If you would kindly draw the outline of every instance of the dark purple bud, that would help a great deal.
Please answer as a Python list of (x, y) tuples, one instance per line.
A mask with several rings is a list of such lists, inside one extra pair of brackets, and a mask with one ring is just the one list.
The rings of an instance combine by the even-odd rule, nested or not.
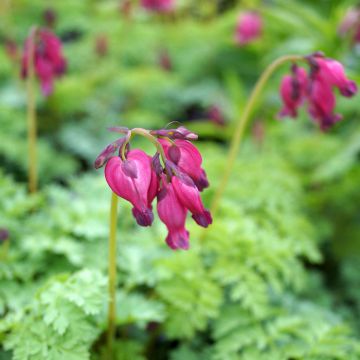
[(57, 18), (57, 15), (53, 8), (49, 8), (44, 11), (43, 16), (44, 19), (46, 24), (49, 28), (53, 28)]
[(112, 157), (114, 153), (117, 149), (121, 149), (125, 142), (126, 138), (121, 138), (110, 144), (103, 150), (97, 158), (94, 163), (94, 168), (98, 169), (105, 165), (106, 162)]
[(132, 213), (138, 224), (139, 225), (144, 227), (151, 226), (154, 219), (154, 217), (153, 213), (151, 209), (145, 209), (142, 211), (134, 207), (132, 210)]
[(199, 191), (203, 191), (204, 189), (209, 187), (209, 182), (207, 178), (206, 172), (203, 169), (201, 175), (198, 179), (194, 180), (195, 184)]
[(182, 126), (176, 129), (168, 129), (154, 130), (150, 131), (151, 135), (161, 137), (166, 137), (171, 139), (192, 140), (197, 140), (198, 138), (197, 134), (191, 132), (187, 129)]
[(125, 175), (134, 179), (136, 179), (138, 175), (138, 169), (137, 171), (136, 161), (126, 160), (121, 163), (121, 167)]
[(204, 210), (202, 213), (194, 214), (193, 213), (192, 217), (198, 225), (199, 225), (205, 228), (212, 224), (212, 218), (211, 214), (208, 210)]
[(161, 165), (160, 159), (160, 155), (158, 152), (153, 156), (152, 161), (152, 166), (157, 176), (160, 176), (163, 172), (163, 167)]
[[(187, 140), (196, 140), (198, 139), (198, 135), (190, 131), (183, 126), (181, 126), (177, 128), (175, 132), (175, 138)], [(181, 135), (178, 135), (179, 134)]]
[(9, 236), (9, 234), (8, 230), (4, 228), (0, 228), (0, 244), (1, 244), (7, 240), (8, 240)]
[(179, 160), (180, 160), (181, 154), (180, 149), (175, 145), (171, 145), (168, 150), (168, 154), (169, 158), (173, 163), (178, 164)]

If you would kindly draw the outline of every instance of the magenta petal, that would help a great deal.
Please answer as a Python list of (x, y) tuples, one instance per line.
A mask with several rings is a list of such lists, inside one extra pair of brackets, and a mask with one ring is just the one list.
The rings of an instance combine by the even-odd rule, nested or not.
[(132, 210), (132, 213), (134, 217), (139, 225), (144, 227), (151, 226), (154, 219), (154, 216), (152, 210), (147, 208), (141, 210), (137, 208), (134, 207)]
[(178, 249), (187, 250), (189, 249), (189, 233), (186, 229), (182, 229), (178, 231), (169, 232), (166, 238), (166, 242), (171, 249), (176, 250)]
[(148, 199), (148, 193), (152, 176), (151, 163), (151, 158), (143, 151), (137, 149), (129, 151), (127, 159), (135, 163), (138, 171), (137, 177), (135, 178), (131, 177), (124, 173), (123, 166), (123, 162), (121, 158), (116, 156), (109, 159), (105, 168), (105, 177), (110, 187), (117, 195), (130, 202), (135, 208), (136, 219), (142, 224), (148, 224), (148, 221), (151, 217), (148, 212), (149, 208)]
[(212, 223), (211, 213), (205, 209), (201, 200), (199, 192), (197, 188), (190, 179), (191, 184), (180, 177), (174, 176), (172, 179), (173, 188), (178, 199), (182, 205), (190, 211), (193, 215), (193, 219), (201, 226), (206, 227)]

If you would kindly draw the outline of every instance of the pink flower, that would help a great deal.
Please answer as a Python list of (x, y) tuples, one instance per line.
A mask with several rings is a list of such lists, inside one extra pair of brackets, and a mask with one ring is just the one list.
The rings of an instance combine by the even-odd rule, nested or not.
[(25, 42), (24, 50), (22, 60), (22, 68), (21, 73), (23, 78), (28, 77), (29, 52), (30, 46), (30, 42), (34, 41), (34, 67), (35, 73), (39, 79), (41, 84), (41, 88), (45, 97), (51, 94), (53, 90), (53, 86), (54, 78), (61, 76), (65, 72), (66, 66), (66, 61), (63, 55), (61, 42), (53, 33), (45, 29), (41, 29), (36, 31), (34, 36), (29, 37)]
[[(142, 226), (150, 226), (153, 220), (152, 204), (156, 196), (158, 201), (157, 206), (159, 216), (169, 230), (166, 239), (167, 244), (173, 249), (189, 249), (189, 232), (185, 229), (185, 224), (188, 210), (192, 213), (192, 217), (199, 226), (207, 227), (213, 222), (210, 212), (204, 208), (200, 195), (199, 190), (208, 185), (205, 173), (201, 167), (202, 158), (198, 150), (187, 139), (197, 139), (197, 135), (182, 127), (175, 129), (148, 130), (136, 128), (132, 130), (122, 127), (114, 127), (109, 130), (125, 135), (110, 144), (99, 154), (94, 164), (95, 168), (99, 168), (105, 165), (105, 178), (112, 191), (122, 198), (130, 202), (133, 206), (132, 212), (138, 224)], [(156, 145), (157, 151), (152, 158), (140, 149), (130, 150), (130, 141), (133, 134), (142, 135)], [(162, 145), (164, 153), (160, 150)], [(195, 183), (192, 177), (198, 181)], [(114, 155), (117, 151), (119, 155)]]
[(177, 197), (172, 183), (167, 183), (166, 177), (163, 177), (161, 189), (157, 197), (158, 198), (157, 207), (158, 214), (161, 220), (166, 226), (168, 230), (168, 234), (166, 238), (166, 241), (169, 247), (173, 249), (182, 249), (187, 250), (189, 247), (189, 233), (186, 229), (185, 226), (187, 210)]
[(132, 212), (138, 224), (142, 226), (150, 226), (153, 221), (153, 216), (151, 204), (155, 196), (154, 194), (157, 189), (157, 183), (154, 179), (153, 171), (151, 167), (151, 158), (146, 153), (138, 149), (128, 151), (126, 161), (117, 156), (111, 157), (107, 162), (105, 169), (105, 176), (108, 184), (114, 193), (128, 201), (134, 206)]
[(186, 140), (176, 139), (173, 146), (167, 139), (159, 139), (159, 141), (163, 147), (167, 158), (178, 166), (180, 170), (187, 174), (193, 180), (199, 191), (201, 191), (209, 186), (209, 185), (205, 171), (201, 168), (202, 162), (202, 158), (200, 153), (196, 147), (190, 142)]
[(173, 11), (174, 7), (175, 7), (174, 0), (141, 0), (141, 3), (142, 7), (149, 11), (160, 12), (169, 12)]
[(239, 16), (236, 28), (235, 37), (236, 42), (240, 45), (244, 45), (252, 42), (261, 36), (262, 33), (263, 23), (261, 16), (256, 12), (252, 11), (248, 11), (243, 13)]
[(334, 110), (336, 103), (335, 96), (329, 84), (325, 82), (320, 79), (315, 79), (311, 84), (309, 91), (308, 98), (308, 110), (313, 119), (320, 125), (321, 130), (327, 130), (331, 127), (338, 121), (342, 119), (342, 116), (339, 114), (334, 114)]
[(306, 93), (307, 79), (307, 75), (305, 69), (298, 67), (295, 65), (292, 70), (292, 75), (287, 75), (283, 77), (280, 88), (280, 94), (282, 98), (284, 105), (282, 109), (279, 114), (280, 117), (288, 116), (291, 117), (296, 117), (298, 107), (302, 105)]
[(210, 212), (204, 208), (204, 206), (200, 197), (199, 191), (192, 180), (185, 174), (178, 174), (178, 176), (173, 176), (171, 182), (175, 191), (177, 197), (180, 203), (187, 209), (192, 213), (193, 218), (197, 224), (205, 228), (212, 223), (212, 218)]
[(341, 63), (335, 60), (327, 58), (320, 56), (315, 56), (314, 60), (318, 69), (316, 76), (320, 78), (329, 85), (337, 87), (340, 91), (342, 95), (346, 97), (350, 97), (357, 93), (357, 87), (355, 82), (350, 80), (346, 77), (344, 69)]
[(357, 92), (357, 86), (355, 82), (347, 78), (342, 64), (334, 59), (326, 58), (320, 53), (315, 53), (305, 58), (310, 66), (309, 73), (293, 64), (292, 70), (293, 74), (285, 76), (282, 81), (280, 89), (280, 94), (284, 103), (284, 106), (279, 115), (281, 117), (285, 116), (296, 117), (298, 107), (305, 101), (308, 106), (308, 111), (313, 120), (319, 124), (321, 129), (325, 131), (343, 118), (340, 114), (335, 114), (336, 100), (334, 92), (334, 88), (339, 89), (341, 94), (346, 97), (353, 97)]

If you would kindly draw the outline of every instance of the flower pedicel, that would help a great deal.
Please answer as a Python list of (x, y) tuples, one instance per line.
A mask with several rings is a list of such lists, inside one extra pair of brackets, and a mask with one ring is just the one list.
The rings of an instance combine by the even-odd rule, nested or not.
[[(210, 212), (205, 209), (200, 196), (200, 192), (209, 186), (205, 171), (202, 167), (202, 158), (200, 152), (189, 140), (197, 140), (197, 135), (182, 127), (176, 129), (149, 131), (142, 129), (113, 128), (109, 130), (124, 133), (125, 136), (108, 145), (101, 153), (95, 161), (95, 167), (99, 168), (105, 165), (105, 178), (112, 191), (120, 197), (128, 201), (133, 205), (132, 214), (140, 226), (151, 226), (154, 218), (152, 202), (157, 198), (157, 209), (160, 219), (166, 226), (168, 230), (166, 241), (169, 247), (173, 249), (189, 249), (189, 232), (185, 229), (186, 216), (188, 211), (192, 212), (192, 217), (197, 224), (203, 227), (207, 227), (213, 222)], [(152, 158), (140, 149), (130, 149), (129, 139), (135, 134), (142, 135), (151, 140), (156, 146), (158, 150)]]

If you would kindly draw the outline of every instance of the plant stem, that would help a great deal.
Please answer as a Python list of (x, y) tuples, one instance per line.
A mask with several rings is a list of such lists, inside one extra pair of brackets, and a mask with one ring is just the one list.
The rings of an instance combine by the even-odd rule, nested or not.
[(37, 124), (36, 117), (35, 100), (34, 77), (34, 64), (35, 46), (35, 42), (36, 28), (33, 28), (30, 33), (29, 42), (29, 52), (27, 68), (27, 79), (26, 83), (27, 91), (27, 115), (28, 137), (28, 185), (30, 193), (35, 193), (37, 190), (37, 154), (36, 150), (37, 136)]
[(225, 190), (230, 177), (243, 136), (245, 128), (249, 121), (251, 115), (263, 89), (268, 80), (275, 70), (284, 63), (290, 61), (294, 62), (303, 59), (303, 56), (293, 55), (288, 55), (279, 58), (269, 65), (265, 71), (262, 74), (255, 86), (248, 102), (240, 119), (239, 120), (232, 139), (230, 148), (227, 159), (224, 173), (213, 199), (210, 207), (212, 215), (215, 216), (217, 211), (223, 194)]
[(166, 158), (164, 150), (160, 143), (157, 140), (157, 138), (150, 134), (149, 131), (145, 130), (141, 128), (135, 128), (131, 130), (131, 131), (132, 134), (136, 134), (147, 138), (149, 140), (156, 146), (157, 150), (160, 154), (162, 160), (165, 166), (165, 164)]
[(109, 244), (109, 263), (108, 272), (109, 278), (108, 289), (109, 293), (108, 316), (108, 331), (107, 335), (108, 353), (110, 360), (114, 359), (114, 344), (116, 321), (116, 236), (117, 214), (117, 208), (118, 198), (116, 194), (112, 193), (111, 201), (110, 214), (110, 221)]

